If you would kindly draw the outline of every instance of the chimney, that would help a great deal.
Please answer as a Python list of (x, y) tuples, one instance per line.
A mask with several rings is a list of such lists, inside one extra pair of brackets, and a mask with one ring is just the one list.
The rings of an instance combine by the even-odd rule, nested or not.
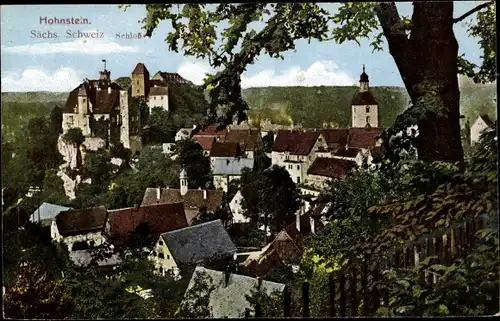
[(108, 94), (112, 93), (111, 92), (111, 88), (109, 85), (107, 89), (108, 90)]
[(157, 196), (157, 200), (160, 200), (161, 196), (161, 188), (156, 188)]
[(301, 232), (300, 231), (300, 212), (299, 209), (296, 213), (296, 227), (297, 231)]
[(316, 234), (315, 227), (315, 220), (311, 215), (310, 217), (310, 224), (311, 232), (312, 234)]
[(203, 192), (203, 198), (206, 199), (207, 199), (207, 190), (204, 189)]

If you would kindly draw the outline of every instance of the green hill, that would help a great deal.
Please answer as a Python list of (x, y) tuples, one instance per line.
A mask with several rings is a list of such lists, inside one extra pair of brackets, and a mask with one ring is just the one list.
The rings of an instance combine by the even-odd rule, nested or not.
[[(301, 124), (305, 127), (313, 127), (322, 126), (323, 122), (333, 122), (342, 127), (349, 127), (351, 123), (351, 103), (353, 98), (358, 91), (359, 87), (333, 86), (321, 86), (317, 87), (279, 87), (251, 88), (243, 90), (243, 95), (250, 107), (249, 117), (253, 120), (260, 119), (269, 119), (274, 123), (286, 124), (291, 120), (295, 124)], [(405, 89), (398, 87), (372, 87), (371, 90), (379, 104), (381, 126), (386, 127), (392, 125), (396, 118), (408, 105), (409, 99)]]

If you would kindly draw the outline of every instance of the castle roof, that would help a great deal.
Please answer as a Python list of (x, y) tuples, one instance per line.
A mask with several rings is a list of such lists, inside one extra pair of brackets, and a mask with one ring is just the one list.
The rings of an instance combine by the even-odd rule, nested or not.
[(119, 98), (121, 87), (113, 82), (109, 87), (112, 89), (108, 92), (108, 88), (99, 89), (96, 85), (96, 80), (92, 80), (87, 83), (83, 83), (81, 84), (70, 92), (63, 108), (63, 113), (74, 113), (74, 109), (78, 104), (78, 96), (82, 96), (86, 95), (93, 107), (93, 114), (108, 114), (112, 111), (113, 107), (119, 106), (120, 101)]
[(143, 63), (138, 63), (132, 72), (132, 74), (149, 74), (149, 73), (146, 67)]
[(307, 131), (279, 130), (274, 143), (272, 151), (279, 152), (288, 152), (294, 155), (308, 155), (316, 142), (321, 133), (318, 131)]
[(352, 105), (378, 105), (378, 103), (373, 95), (370, 91), (366, 91), (364, 92), (358, 92), (354, 98), (353, 97)]

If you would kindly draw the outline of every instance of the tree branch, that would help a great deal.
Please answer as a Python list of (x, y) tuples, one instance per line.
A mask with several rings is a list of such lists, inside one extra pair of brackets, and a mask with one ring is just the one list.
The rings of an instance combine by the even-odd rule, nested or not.
[(453, 23), (455, 23), (459, 22), (463, 20), (474, 13), (489, 6), (489, 5), (494, 4), (494, 1), (489, 1), (491, 2), (484, 3), (470, 10), (461, 16), (453, 19)]

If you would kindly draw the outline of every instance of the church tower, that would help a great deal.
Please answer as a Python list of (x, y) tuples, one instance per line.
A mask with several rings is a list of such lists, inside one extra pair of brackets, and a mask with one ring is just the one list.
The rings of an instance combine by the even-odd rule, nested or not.
[(188, 183), (186, 170), (183, 167), (182, 169), (179, 176), (180, 180), (180, 193), (182, 196), (186, 194), (188, 190)]
[(365, 67), (363, 64), (363, 71), (360, 77), (360, 82), (359, 91), (353, 99), (352, 104), (352, 128), (361, 127), (372, 127), (376, 128), (380, 126), (379, 125), (378, 104), (373, 95), (369, 89), (369, 78), (365, 71)]
[(143, 63), (138, 63), (132, 72), (132, 78), (131, 76), (132, 82), (132, 97), (138, 97), (140, 96), (147, 97), (149, 89), (149, 73), (146, 67)]

